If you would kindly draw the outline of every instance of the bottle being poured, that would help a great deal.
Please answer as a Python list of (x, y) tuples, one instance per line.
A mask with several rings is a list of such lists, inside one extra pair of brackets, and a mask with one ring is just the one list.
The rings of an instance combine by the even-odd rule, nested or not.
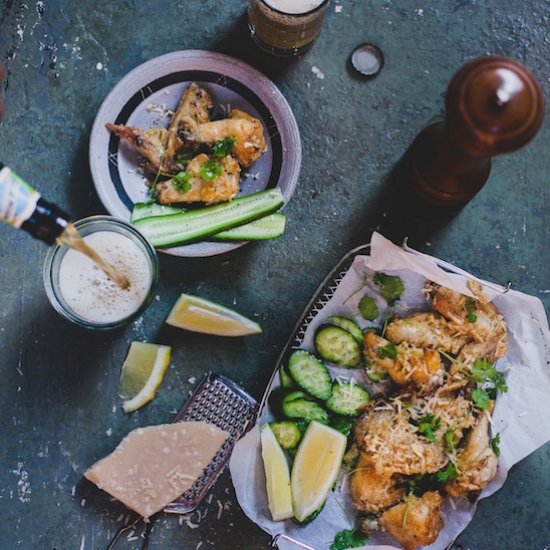
[(86, 255), (101, 268), (108, 277), (123, 290), (127, 290), (131, 287), (127, 277), (104, 259), (82, 239), (74, 225), (69, 221), (70, 217), (62, 210), (55, 205), (44, 200), (39, 193), (35, 190), (8, 167), (0, 162), (0, 219), (14, 227), (23, 229), (36, 238), (50, 245), (57, 243), (74, 249)]

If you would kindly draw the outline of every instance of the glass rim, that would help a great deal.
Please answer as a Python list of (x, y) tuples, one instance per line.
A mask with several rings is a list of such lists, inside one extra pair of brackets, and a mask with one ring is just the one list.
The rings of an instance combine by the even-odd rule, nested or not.
[(65, 255), (70, 248), (57, 244), (48, 249), (44, 263), (43, 274), (43, 280), (47, 296), (53, 308), (65, 319), (85, 328), (104, 330), (120, 327), (134, 319), (144, 312), (153, 299), (153, 295), (159, 279), (159, 259), (156, 251), (147, 238), (128, 222), (108, 215), (94, 215), (72, 222), (76, 229), (82, 229), (103, 222), (122, 229), (125, 233), (120, 232), (140, 244), (151, 270), (151, 280), (147, 294), (138, 308), (130, 314), (118, 320), (101, 323), (95, 323), (85, 319), (77, 314), (61, 299), (60, 293), (56, 288), (53, 282), (53, 272), (54, 260), (61, 254)]
[(290, 13), (282, 11), (274, 7), (268, 3), (268, 0), (257, 0), (269, 9), (278, 14), (283, 15), (289, 17), (294, 17), (299, 18), (311, 15), (318, 11), (330, 2), (330, 0), (324, 0), (318, 5), (314, 8), (306, 12), (298, 13)]

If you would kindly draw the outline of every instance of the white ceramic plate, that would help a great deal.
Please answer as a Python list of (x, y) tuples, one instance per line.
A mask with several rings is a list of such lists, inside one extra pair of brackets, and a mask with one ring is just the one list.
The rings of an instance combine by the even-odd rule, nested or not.
[[(149, 200), (145, 177), (138, 171), (139, 158), (115, 136), (110, 135), (105, 126), (107, 122), (137, 126), (144, 129), (167, 126), (169, 121), (167, 110), (175, 110), (184, 91), (190, 82), (196, 82), (211, 94), (215, 106), (214, 115), (223, 116), (227, 106), (243, 110), (260, 119), (264, 125), (268, 151), (256, 162), (241, 173), (240, 195), (247, 195), (267, 188), (280, 187), (286, 203), (291, 198), (298, 180), (301, 162), (301, 144), (297, 123), (287, 102), (279, 90), (267, 77), (243, 62), (222, 54), (197, 50), (188, 50), (165, 54), (135, 68), (116, 85), (101, 105), (92, 128), (89, 155), (92, 177), (99, 196), (105, 208), (112, 215), (128, 221), (134, 203)], [(236, 249), (246, 243), (222, 243), (202, 241), (193, 244), (166, 249), (169, 254), (186, 257), (200, 257), (216, 255)]]

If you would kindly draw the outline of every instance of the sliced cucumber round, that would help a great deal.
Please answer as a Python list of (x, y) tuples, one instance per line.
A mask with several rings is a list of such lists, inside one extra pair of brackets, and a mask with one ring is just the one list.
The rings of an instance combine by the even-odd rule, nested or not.
[(283, 413), (286, 418), (297, 419), (304, 419), (310, 421), (314, 420), (324, 424), (329, 424), (329, 419), (328, 412), (320, 405), (316, 402), (301, 398), (290, 401), (284, 401), (282, 407)]
[(359, 342), (346, 330), (337, 326), (328, 325), (323, 325), (317, 330), (314, 340), (315, 349), (322, 359), (335, 363), (343, 367), (350, 368), (358, 366), (361, 362), (361, 350)]
[(352, 320), (346, 317), (342, 316), (332, 316), (327, 319), (327, 324), (329, 324), (340, 327), (348, 332), (361, 344), (363, 343), (363, 339), (364, 335), (360, 327)]
[(325, 365), (314, 356), (305, 350), (297, 350), (290, 356), (288, 367), (288, 371), (295, 382), (306, 391), (313, 396), (323, 401), (327, 399), (331, 396), (331, 378), (328, 370)]
[(349, 383), (334, 383), (332, 391), (332, 395), (330, 399), (326, 401), (325, 406), (332, 412), (346, 416), (357, 416), (370, 401), (370, 396), (367, 391), (355, 383), (350, 381)]
[(269, 424), (277, 440), (282, 448), (286, 450), (295, 449), (298, 445), (302, 437), (302, 432), (295, 421), (288, 420), (281, 421), (273, 422)]

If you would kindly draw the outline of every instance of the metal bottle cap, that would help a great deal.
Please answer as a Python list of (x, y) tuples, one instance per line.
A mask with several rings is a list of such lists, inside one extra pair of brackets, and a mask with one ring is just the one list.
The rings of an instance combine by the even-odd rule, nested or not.
[(381, 50), (375, 44), (366, 43), (357, 47), (351, 54), (351, 64), (356, 71), (362, 75), (371, 77), (377, 75), (383, 67), (384, 61), (384, 57)]

